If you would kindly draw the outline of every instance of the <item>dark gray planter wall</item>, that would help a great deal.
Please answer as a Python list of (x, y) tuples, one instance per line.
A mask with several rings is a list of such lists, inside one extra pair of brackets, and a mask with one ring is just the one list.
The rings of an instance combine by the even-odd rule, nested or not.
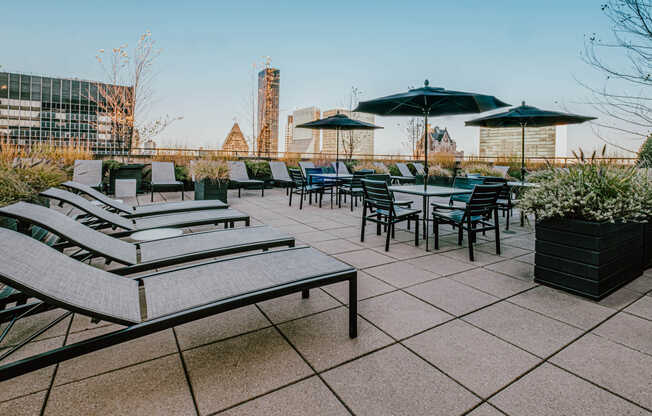
[(206, 180), (201, 180), (203, 181), (195, 182), (195, 200), (220, 200), (225, 203), (227, 203), (228, 187), (228, 182), (223, 181), (221, 182), (214, 182)]
[(536, 229), (535, 282), (551, 286), (594, 299), (600, 299), (642, 274), (644, 257), (644, 226), (636, 223), (621, 224), (597, 223), (578, 220), (537, 221)]

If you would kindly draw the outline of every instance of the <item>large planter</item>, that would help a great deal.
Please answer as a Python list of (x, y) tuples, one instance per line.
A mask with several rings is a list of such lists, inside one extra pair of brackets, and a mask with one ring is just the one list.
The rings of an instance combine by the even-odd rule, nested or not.
[[(430, 176), (428, 179), (428, 185), (442, 186), (451, 187), (453, 183), (453, 177), (441, 176)], [(424, 183), (424, 175), (415, 175), (415, 184), (420, 185)]]
[(640, 224), (634, 223), (614, 224), (605, 222), (601, 223), (567, 219), (565, 220), (549, 220), (536, 222), (535, 282), (551, 286), (593, 299), (599, 300), (642, 274), (644, 255), (644, 227)]
[(195, 200), (220, 200), (225, 203), (227, 203), (227, 197), (229, 184), (228, 181), (212, 181), (204, 179), (200, 181), (196, 181), (194, 186), (195, 192)]
[(143, 172), (144, 164), (126, 164), (128, 165), (123, 165), (116, 169), (110, 171), (109, 176), (110, 187), (109, 191), (110, 195), (115, 193), (115, 179), (136, 179), (136, 189), (138, 193), (142, 193), (143, 191), (142, 183), (143, 179)]
[(644, 252), (643, 269), (652, 268), (652, 221), (647, 223), (643, 224), (644, 230)]

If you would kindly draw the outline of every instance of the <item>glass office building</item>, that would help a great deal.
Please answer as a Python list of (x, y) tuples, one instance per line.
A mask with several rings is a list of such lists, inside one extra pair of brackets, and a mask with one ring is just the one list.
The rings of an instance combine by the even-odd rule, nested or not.
[(63, 145), (73, 141), (89, 145), (93, 151), (100, 152), (125, 151), (129, 150), (130, 142), (129, 137), (119, 137), (111, 131), (112, 119), (106, 112), (107, 107), (99, 91), (101, 87), (106, 91), (112, 88), (121, 88), (130, 89), (130, 87), (116, 87), (96, 82), (73, 79), (55, 78), (16, 73), (0, 72), (0, 140), (5, 140), (22, 145), (32, 145), (43, 143), (54, 145)]

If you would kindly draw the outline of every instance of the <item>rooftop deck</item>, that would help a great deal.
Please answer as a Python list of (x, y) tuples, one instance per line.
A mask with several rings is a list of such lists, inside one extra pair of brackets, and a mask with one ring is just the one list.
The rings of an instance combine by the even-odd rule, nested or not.
[[(177, 415), (464, 415), (478, 416), (511, 415), (651, 415), (652, 406), (652, 270), (600, 302), (593, 302), (533, 283), (534, 242), (533, 227), (512, 224), (512, 232), (502, 234), (502, 255), (496, 256), (492, 233), (479, 237), (475, 262), (469, 262), (467, 249), (456, 246), (456, 235), (447, 227), (438, 251), (425, 252), (423, 245), (413, 247), (413, 233), (399, 229), (388, 253), (384, 251), (384, 236), (378, 237), (370, 226), (364, 243), (360, 243), (360, 209), (331, 209), (326, 196), (323, 208), (307, 205), (300, 211), (297, 204), (289, 207), (283, 190), (266, 191), (264, 199), (254, 190), (229, 194), (229, 205), (252, 216), (252, 224), (269, 224), (295, 236), (298, 244), (308, 244), (358, 268), (359, 334), (357, 339), (348, 338), (346, 310), (346, 282), (312, 291), (310, 299), (302, 299), (299, 294), (250, 306), (154, 334), (0, 383), (0, 415), (154, 414)], [(94, 325), (87, 317), (74, 314), (31, 343), (23, 354), (31, 354), (97, 335), (117, 327), (104, 321)], [(61, 313), (55, 310), (24, 320), (0, 346), (0, 351)], [(180, 199), (179, 193), (156, 194), (159, 201)], [(149, 194), (130, 202), (149, 203)]]

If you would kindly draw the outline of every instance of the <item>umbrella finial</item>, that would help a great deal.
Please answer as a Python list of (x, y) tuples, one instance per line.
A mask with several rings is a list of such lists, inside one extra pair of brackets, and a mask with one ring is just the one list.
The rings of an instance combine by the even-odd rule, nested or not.
[(520, 105), (525, 106), (526, 105), (525, 101), (522, 101), (522, 104)]
[(427, 78), (424, 82), (424, 86), (427, 87), (429, 86), (429, 82)]

